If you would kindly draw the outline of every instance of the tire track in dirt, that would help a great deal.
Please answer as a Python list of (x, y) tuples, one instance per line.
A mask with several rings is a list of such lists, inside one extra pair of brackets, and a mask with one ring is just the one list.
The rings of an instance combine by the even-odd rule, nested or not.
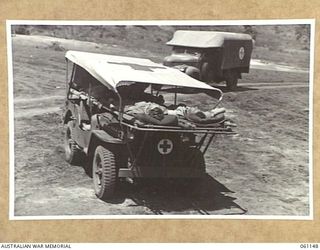
[(52, 96), (46, 96), (35, 98), (19, 98), (14, 100), (14, 104), (16, 105), (17, 104), (22, 104), (38, 102), (37, 103), (40, 101), (57, 100), (62, 100), (66, 97), (65, 96), (59, 95), (56, 95)]
[(291, 83), (285, 83), (281, 82), (277, 83), (277, 82), (275, 83), (239, 83), (238, 86), (241, 87), (245, 87), (259, 89), (271, 89), (290, 88), (294, 88), (305, 87), (309, 87), (309, 85), (307, 82)]
[(48, 107), (46, 108), (35, 108), (31, 109), (23, 110), (16, 111), (14, 117), (16, 118), (14, 119), (29, 117), (46, 114), (52, 113), (56, 113), (62, 110), (61, 109), (60, 107)]
[[(289, 83), (278, 82), (274, 83), (239, 83), (238, 86), (241, 87), (246, 87), (258, 89), (262, 89), (266, 88), (271, 89), (285, 88), (300, 87), (309, 87), (309, 85), (307, 82), (295, 83)], [(42, 101), (55, 101), (60, 100), (58, 101), (64, 100), (65, 96), (63, 95), (54, 95), (52, 96), (45, 96), (34, 98), (15, 98), (14, 103), (15, 105), (18, 104), (38, 103)], [(215, 87), (219, 87), (221, 85), (214, 85)]]
[(273, 71), (291, 72), (302, 73), (307, 73), (309, 72), (308, 69), (295, 67), (287, 65), (283, 65), (274, 63), (269, 61), (270, 62), (263, 61), (256, 59), (251, 59), (250, 68), (253, 69), (257, 69)]
[[(61, 111), (61, 107), (57, 107), (57, 102), (62, 103), (65, 97), (66, 96), (60, 95), (55, 95), (53, 96), (44, 96), (36, 98), (19, 98), (14, 100), (15, 109), (15, 113), (14, 117), (17, 118), (31, 117), (33, 116), (40, 115), (57, 112)], [(309, 83), (284, 83), (281, 82), (277, 83), (239, 83), (238, 88), (248, 88), (248, 90), (273, 89), (294, 88), (305, 88), (309, 87)], [(38, 106), (40, 101), (42, 108)], [(220, 85), (215, 86), (219, 87)]]
[(44, 96), (37, 98), (19, 98), (14, 100), (15, 109), (14, 114), (14, 118), (16, 119), (37, 116), (35, 115), (40, 115), (52, 113), (56, 113), (62, 110), (61, 107), (62, 102), (65, 97), (61, 95), (55, 95), (53, 96)]
[(261, 86), (254, 88), (257, 89), (276, 89), (291, 88), (305, 88), (309, 86), (303, 85), (282, 85), (284, 86), (279, 86), (275, 87), (271, 86)]

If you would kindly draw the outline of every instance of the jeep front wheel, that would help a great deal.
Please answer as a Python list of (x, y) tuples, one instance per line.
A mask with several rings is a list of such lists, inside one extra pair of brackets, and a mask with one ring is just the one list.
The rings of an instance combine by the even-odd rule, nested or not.
[(76, 143), (72, 138), (71, 136), (71, 132), (69, 126), (68, 126), (65, 132), (65, 138), (64, 142), (65, 154), (66, 161), (72, 165), (77, 165), (81, 163), (81, 160), (83, 156), (83, 154), (82, 152)]
[(95, 193), (98, 198), (105, 200), (112, 197), (115, 191), (117, 178), (117, 171), (115, 158), (113, 153), (102, 146), (98, 146), (95, 151), (92, 164), (93, 170), (93, 178)]

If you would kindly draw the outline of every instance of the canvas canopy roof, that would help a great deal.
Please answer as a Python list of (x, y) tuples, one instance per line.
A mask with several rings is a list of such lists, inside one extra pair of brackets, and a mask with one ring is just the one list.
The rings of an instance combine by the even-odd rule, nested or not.
[(65, 57), (69, 60), (85, 69), (89, 73), (107, 87), (114, 89), (117, 93), (116, 87), (123, 82), (149, 83), (182, 87), (186, 87), (197, 88), (221, 92), (221, 91), (193, 78), (192, 78), (176, 69), (171, 68), (155, 63), (148, 59), (117, 56), (102, 54), (74, 51), (67, 51)]
[(166, 45), (176, 46), (193, 47), (201, 48), (205, 48), (222, 47), (226, 41), (230, 40), (247, 41), (252, 41), (252, 37), (248, 34), (234, 33), (225, 32), (207, 31), (197, 31), (183, 30), (179, 30), (174, 33), (173, 37)]

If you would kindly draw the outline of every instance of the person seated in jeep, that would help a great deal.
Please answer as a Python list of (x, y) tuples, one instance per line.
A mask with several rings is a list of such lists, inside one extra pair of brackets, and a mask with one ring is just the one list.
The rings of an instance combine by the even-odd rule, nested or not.
[(101, 85), (96, 85), (92, 87), (91, 92), (91, 96), (93, 97), (104, 107), (111, 109), (119, 105), (118, 100), (118, 98), (115, 93), (106, 87), (100, 84)]
[(122, 86), (118, 87), (119, 94), (121, 95), (123, 101), (123, 105), (132, 105), (136, 103), (137, 102), (145, 101), (146, 102), (152, 102), (161, 105), (163, 105), (164, 101), (163, 95), (155, 96), (150, 93), (146, 93), (145, 90), (148, 88), (150, 84), (144, 83), (135, 83), (129, 86)]

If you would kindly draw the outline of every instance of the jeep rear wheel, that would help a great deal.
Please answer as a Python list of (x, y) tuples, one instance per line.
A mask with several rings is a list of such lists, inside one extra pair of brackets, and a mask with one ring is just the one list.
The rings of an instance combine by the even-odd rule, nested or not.
[(197, 149), (192, 149), (190, 153), (190, 156), (193, 158), (190, 160), (191, 166), (199, 170), (204, 173), (205, 173), (205, 160), (203, 155), (201, 151)]
[(73, 140), (71, 136), (71, 132), (69, 127), (68, 126), (65, 132), (65, 138), (64, 142), (65, 154), (66, 161), (68, 162), (72, 165), (76, 165), (80, 164), (83, 157), (83, 153), (82, 152), (75, 141)]
[(188, 161), (190, 165), (189, 166), (189, 167), (197, 169), (201, 174), (200, 176), (194, 177), (182, 178), (180, 181), (180, 185), (184, 186), (186, 188), (191, 192), (189, 193), (197, 192), (197, 191), (200, 186), (202, 182), (206, 172), (205, 167), (205, 160), (203, 155), (200, 150), (196, 149), (190, 149), (190, 152), (188, 152), (188, 156), (190, 157)]
[(95, 151), (92, 164), (93, 170), (93, 178), (95, 193), (98, 198), (105, 200), (112, 197), (115, 191), (118, 173), (117, 172), (115, 157), (113, 153), (102, 146), (98, 146)]

